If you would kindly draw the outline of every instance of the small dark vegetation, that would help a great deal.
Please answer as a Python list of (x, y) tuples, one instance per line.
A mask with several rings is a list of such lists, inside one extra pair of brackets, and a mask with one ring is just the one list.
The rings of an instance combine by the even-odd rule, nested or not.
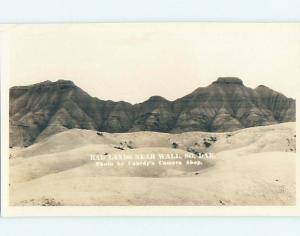
[(97, 132), (96, 134), (99, 136), (104, 136), (102, 132)]
[(41, 197), (43, 198), (35, 199), (26, 200), (19, 202), (18, 206), (19, 205), (24, 206), (63, 206), (63, 202), (58, 201), (53, 198)]
[(188, 150), (186, 151), (192, 153), (198, 156), (202, 155), (205, 153), (203, 152), (202, 151), (198, 146), (191, 146), (189, 147), (185, 150)]
[(203, 144), (205, 145), (206, 149), (207, 148), (211, 146), (211, 143), (210, 143), (206, 141), (205, 140)]
[(208, 140), (212, 142), (216, 142), (217, 141), (217, 137), (211, 136)]
[(221, 200), (219, 200), (219, 202), (221, 205), (225, 205), (225, 203)]
[(136, 148), (134, 143), (130, 140), (131, 141), (126, 142), (128, 141), (125, 141), (125, 145), (130, 149), (135, 149)]
[(217, 137), (211, 136), (209, 138), (205, 138), (203, 139), (203, 143), (206, 148), (210, 147), (213, 143), (217, 141)]
[(131, 140), (129, 141), (120, 142), (120, 146), (124, 148), (125, 150), (125, 148), (134, 149), (136, 148), (133, 142)]
[(42, 201), (42, 206), (62, 206), (62, 203), (58, 201), (54, 200), (56, 199), (50, 198), (45, 198), (43, 202)]
[(176, 149), (176, 147), (177, 149), (179, 145), (175, 142), (172, 143), (172, 148)]

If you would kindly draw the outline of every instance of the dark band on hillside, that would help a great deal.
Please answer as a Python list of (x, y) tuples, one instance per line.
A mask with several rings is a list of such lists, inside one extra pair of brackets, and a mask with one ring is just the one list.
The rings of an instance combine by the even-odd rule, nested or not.
[(177, 133), (191, 131), (221, 132), (238, 130), (242, 128), (267, 125), (285, 122), (295, 121), (295, 100), (287, 97), (282, 94), (262, 85), (254, 89), (246, 87), (239, 78), (231, 77), (222, 77), (207, 87), (199, 88), (187, 95), (174, 101), (170, 101), (160, 96), (152, 96), (145, 102), (133, 105), (123, 101), (118, 102), (101, 100), (91, 96), (77, 86), (71, 81), (60, 80), (56, 82), (47, 81), (29, 86), (18, 86), (10, 89), (10, 146), (27, 146), (53, 134), (69, 129), (75, 128), (96, 130), (106, 132), (120, 132), (151, 131)]

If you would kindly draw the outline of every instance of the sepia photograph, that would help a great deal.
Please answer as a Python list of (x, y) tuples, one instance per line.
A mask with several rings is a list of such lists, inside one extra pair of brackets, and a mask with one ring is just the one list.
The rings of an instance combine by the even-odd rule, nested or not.
[[(299, 89), (300, 63), (300, 24), (289, 23), (94, 23), (90, 24), (17, 24), (0, 26), (1, 64), (2, 147), (1, 152), (2, 172), (2, 204), (7, 215), (33, 215), (40, 210), (45, 215), (74, 214), (113, 215), (120, 209), (124, 215), (165, 215), (223, 215), (240, 207), (247, 207), (240, 215), (272, 214), (269, 207), (278, 207), (291, 210), (291, 215), (300, 213), (297, 199), (296, 136), (296, 101)], [(110, 207), (116, 207), (109, 213)]]

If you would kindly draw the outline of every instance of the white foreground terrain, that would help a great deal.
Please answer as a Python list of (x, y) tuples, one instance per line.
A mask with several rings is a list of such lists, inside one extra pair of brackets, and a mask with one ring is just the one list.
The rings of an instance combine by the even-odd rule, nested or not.
[[(51, 136), (26, 148), (11, 148), (10, 165), (10, 204), (20, 206), (45, 205), (58, 206), (62, 205), (67, 206), (156, 205), (244, 205), (295, 205), (296, 157), (296, 151), (295, 142), (296, 138), (295, 123), (282, 123), (282, 124), (242, 129), (234, 132), (220, 133), (190, 132), (179, 134), (174, 134), (150, 132), (116, 133), (100, 133), (90, 130), (71, 129)], [(131, 166), (97, 166), (97, 161), (90, 160), (92, 154), (108, 156), (120, 154), (127, 155), (161, 154), (179, 156), (183, 160), (192, 153), (213, 153), (213, 158), (201, 158), (202, 165), (177, 165)]]

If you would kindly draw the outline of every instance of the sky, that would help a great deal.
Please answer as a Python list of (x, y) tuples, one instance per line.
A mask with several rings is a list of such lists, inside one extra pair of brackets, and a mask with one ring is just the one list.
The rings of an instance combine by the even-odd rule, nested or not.
[(124, 101), (135, 103), (145, 101), (151, 96), (157, 95), (173, 100), (188, 94), (198, 88), (207, 86), (219, 77), (232, 76), (241, 78), (246, 86), (254, 88), (261, 84), (265, 85), (290, 97), (296, 97), (298, 91), (295, 85), (300, 77), (300, 24), (284, 23), (280, 24), (269, 23), (148, 23), (105, 23), (101, 24), (78, 24), (12, 25), (1, 31), (7, 35), (4, 45), (8, 48), (4, 58), (8, 59), (10, 86), (21, 85), (27, 85), (47, 80), (55, 81), (60, 79), (71, 80), (78, 86), (93, 96), (103, 100)]

